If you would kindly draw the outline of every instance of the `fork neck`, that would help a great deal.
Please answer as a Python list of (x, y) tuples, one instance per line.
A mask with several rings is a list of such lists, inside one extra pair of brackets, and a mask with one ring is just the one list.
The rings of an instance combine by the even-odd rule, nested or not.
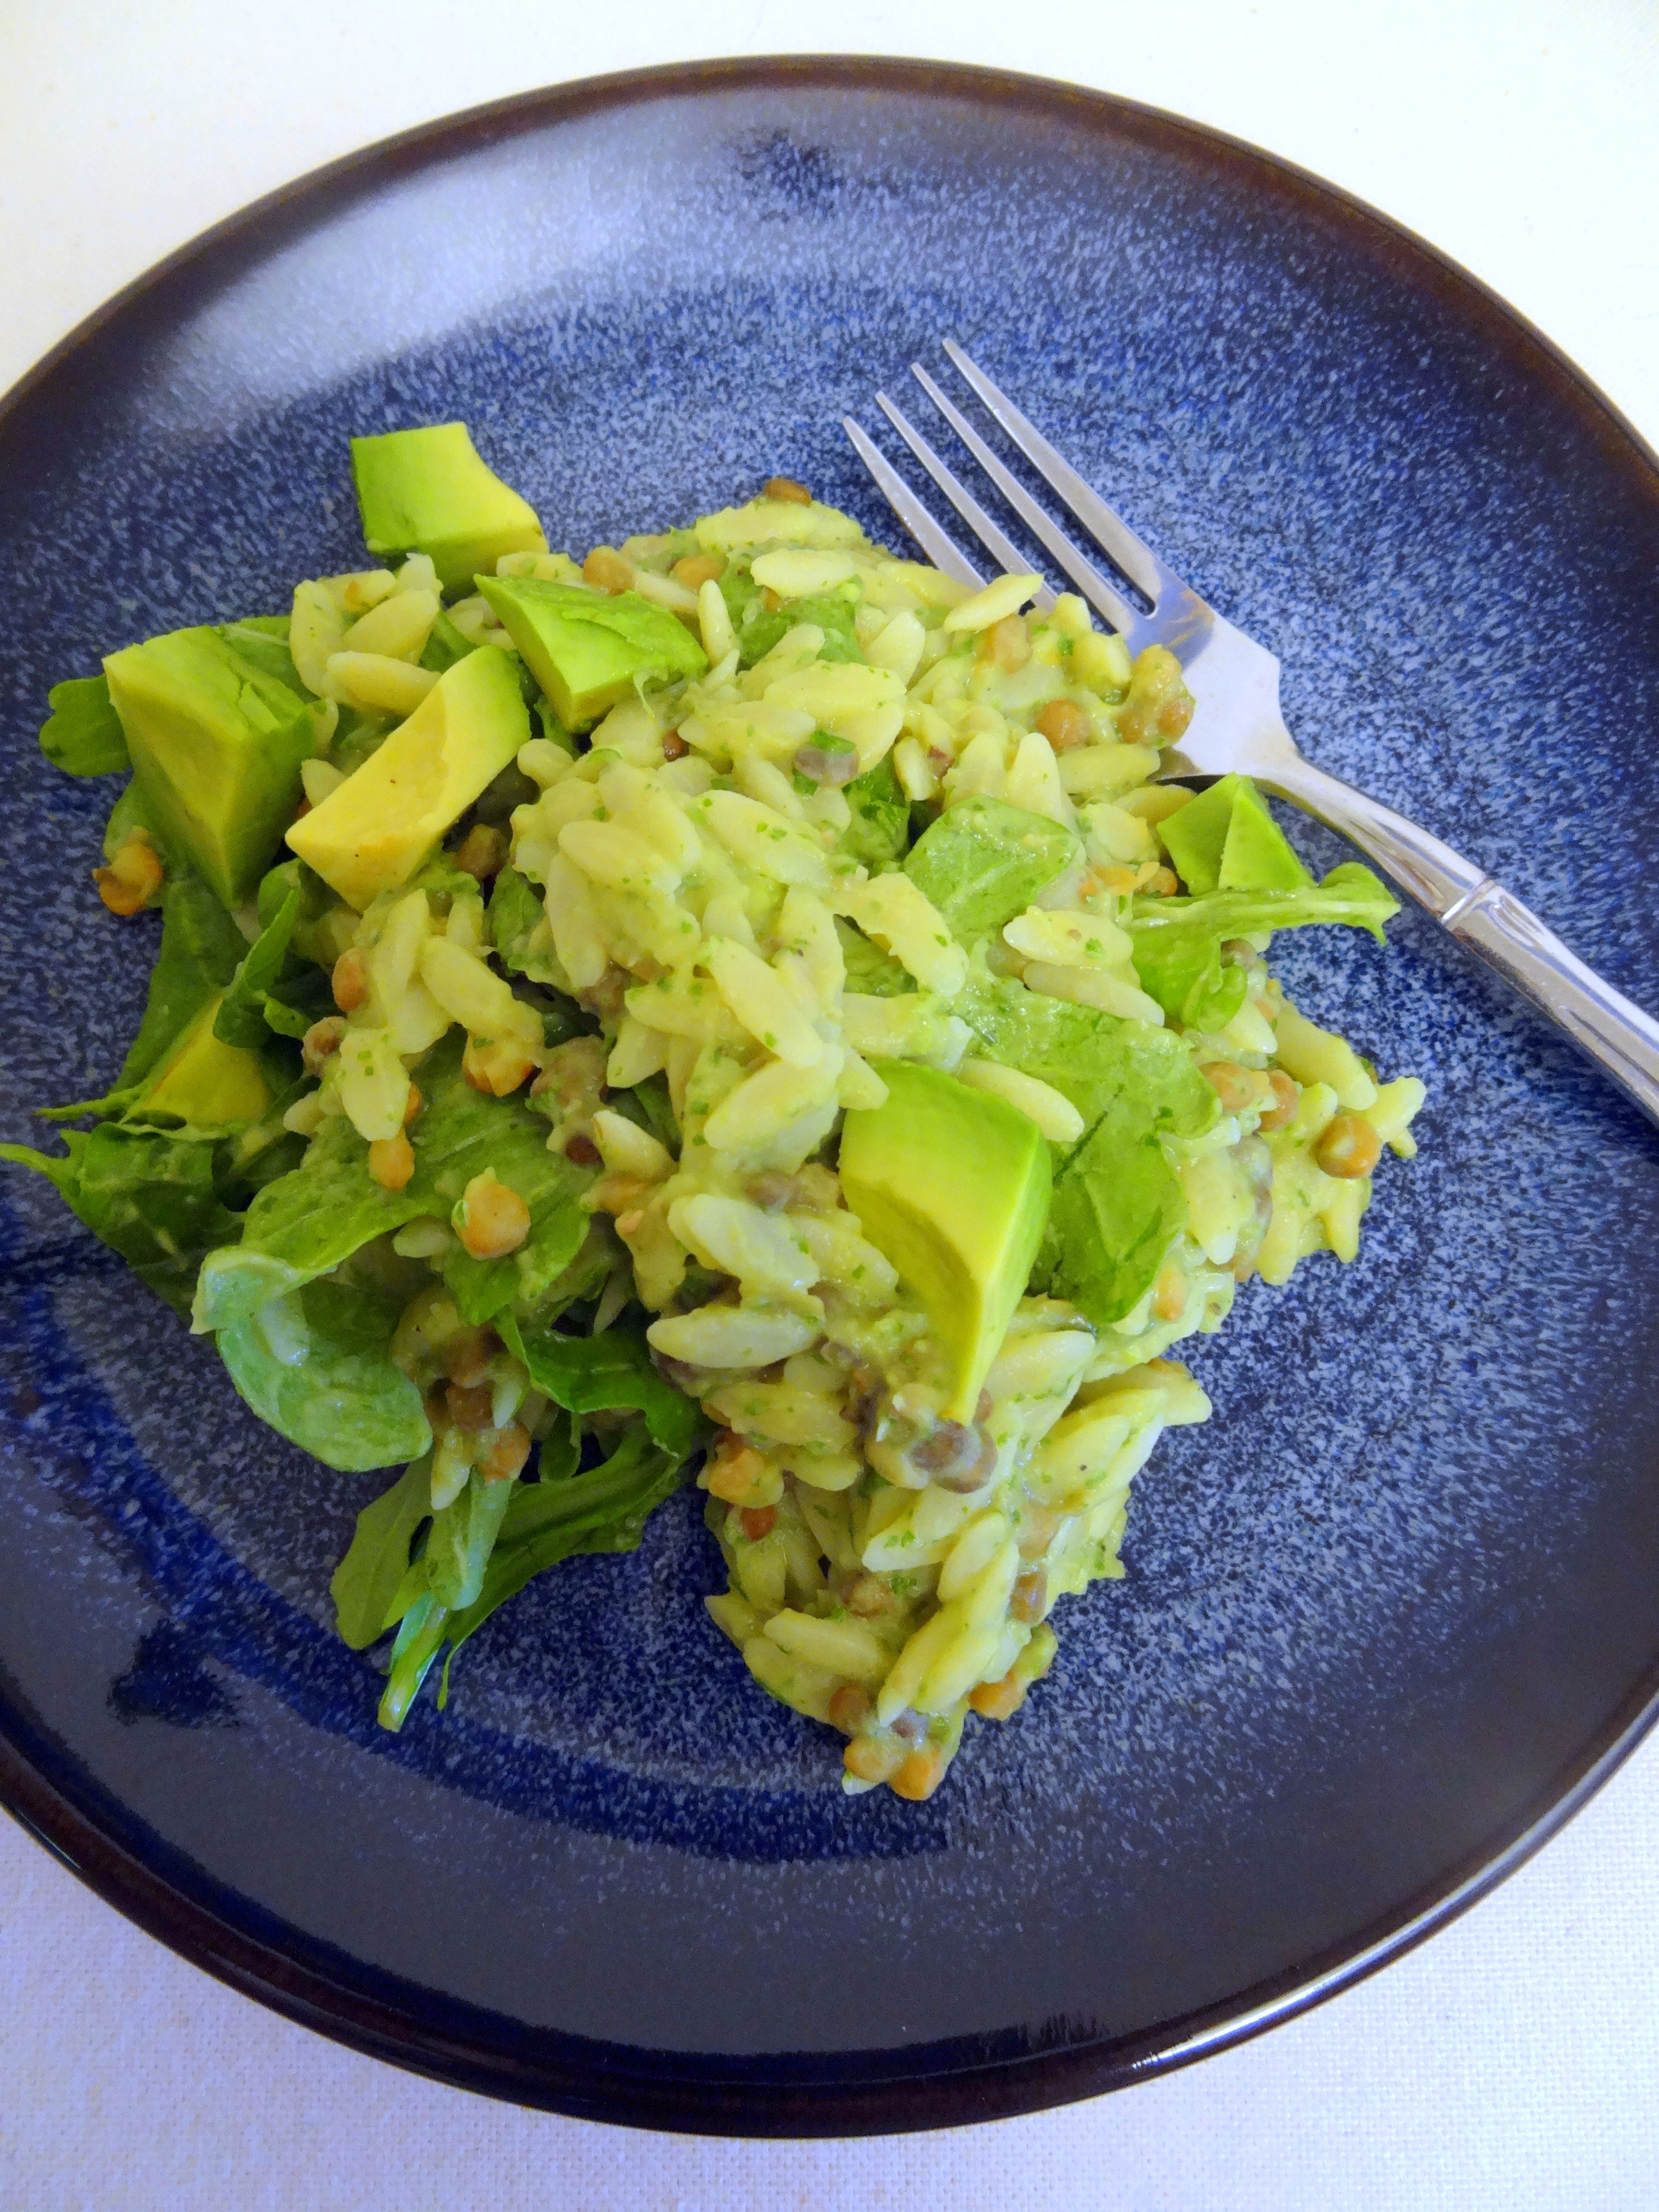
[(1370, 860), (1439, 920), (1467, 900), (1487, 881), (1482, 871), (1431, 834), (1299, 757), (1252, 767), (1250, 774), (1261, 788), (1298, 806), (1358, 847)]

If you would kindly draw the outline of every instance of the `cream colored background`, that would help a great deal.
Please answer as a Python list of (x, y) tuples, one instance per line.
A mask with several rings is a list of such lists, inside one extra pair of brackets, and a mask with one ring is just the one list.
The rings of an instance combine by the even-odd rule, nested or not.
[[(1659, 1749), (1650, 1746), (1540, 1859), (1452, 1929), (1364, 1986), (1265, 2039), (1134, 2093), (1041, 2118), (942, 2136), (854, 2144), (745, 2144), (637, 2136), (518, 2112), (421, 2082), (312, 2037), (229, 1993), (135, 1932), (9, 1823), (0, 1822), (0, 2198), (3, 2212), (838, 2212), (923, 2204), (1012, 2212), (1647, 2212), (1659, 2197)], [(1046, 8), (844, 0), (797, 15), (740, 0), (576, 9), (562, 0), (400, 0), (379, 7), (305, 0), (0, 0), (0, 387), (149, 263), (252, 198), (353, 147), (459, 106), (560, 79), (694, 55), (822, 49), (927, 53), (1069, 76), (1189, 114), (1268, 147), (1356, 191), (1439, 244), (1519, 305), (1659, 442), (1659, 12), (1650, 0), (1397, 0), (1387, 6), (1324, 0), (1049, 1)]]

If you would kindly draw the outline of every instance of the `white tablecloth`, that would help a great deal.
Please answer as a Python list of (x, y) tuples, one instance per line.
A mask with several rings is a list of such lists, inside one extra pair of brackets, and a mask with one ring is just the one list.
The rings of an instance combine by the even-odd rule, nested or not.
[[(768, 2145), (647, 2136), (523, 2112), (422, 2082), (308, 2035), (210, 1981), (130, 1928), (11, 1825), (0, 1821), (0, 2204), (5, 2211), (379, 2212), (563, 2207), (573, 2212), (874, 2212), (921, 2202), (1010, 2212), (1358, 2212), (1650, 2211), (1659, 2197), (1659, 1747), (1650, 1745), (1543, 1856), (1464, 1920), (1361, 1988), (1258, 2042), (1133, 2093), (1030, 2119), (945, 2135), (842, 2144)], [(551, 81), (692, 55), (822, 48), (934, 54), (1068, 76), (1187, 113), (1271, 148), (1362, 195), (1442, 246), (1516, 302), (1587, 369), (1651, 438), (1659, 439), (1659, 21), (1652, 0), (1055, 0), (1042, 13), (966, 0), (840, 0), (807, 21), (741, 0), (580, 10), (552, 0), (410, 0), (358, 9), (326, 0), (3, 0), (0, 31), (0, 388), (118, 286), (210, 222), (320, 161), (432, 115)]]

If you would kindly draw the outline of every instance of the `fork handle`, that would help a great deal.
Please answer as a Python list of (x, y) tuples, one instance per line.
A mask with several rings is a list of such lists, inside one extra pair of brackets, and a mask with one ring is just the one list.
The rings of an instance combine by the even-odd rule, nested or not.
[(1439, 921), (1451, 935), (1481, 957), (1597, 1062), (1650, 1119), (1659, 1123), (1659, 1023), (1595, 974), (1514, 895), (1430, 833), (1305, 761), (1298, 759), (1254, 775), (1262, 787), (1304, 809), (1351, 841)]

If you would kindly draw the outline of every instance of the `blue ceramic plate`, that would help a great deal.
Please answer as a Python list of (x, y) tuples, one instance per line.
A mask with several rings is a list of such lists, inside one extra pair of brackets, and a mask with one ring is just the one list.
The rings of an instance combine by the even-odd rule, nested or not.
[[(1381, 1179), (1360, 1264), (1310, 1263), (1284, 1291), (1253, 1286), (1196, 1361), (1218, 1418), (1166, 1438), (1137, 1488), (1122, 1581), (1066, 1603), (1057, 1672), (1012, 1727), (980, 1726), (931, 1803), (842, 1796), (830, 1739), (757, 1693), (699, 1602), (720, 1576), (690, 1494), (661, 1511), (638, 1555), (574, 1561), (532, 1587), (466, 1651), (447, 1716), (426, 1699), (398, 1739), (376, 1730), (372, 1669), (333, 1637), (326, 1580), (376, 1480), (328, 1474), (257, 1425), (213, 1358), (32, 1179), (3, 1182), (0, 1792), (116, 1905), (238, 1987), (354, 2045), (467, 2086), (578, 2113), (690, 2129), (829, 2134), (988, 2118), (1095, 2092), (1218, 2046), (1353, 1978), (1467, 1902), (1561, 1820), (1647, 1725), (1659, 1674), (1658, 1146), (1632, 1109), (1425, 921), (1407, 915), (1386, 954), (1347, 932), (1287, 940), (1291, 982), (1384, 1066), (1429, 1078), (1421, 1159)], [(562, 89), (415, 133), (282, 192), (149, 276), (58, 350), (0, 418), (0, 681), (9, 785), (0, 896), (3, 1133), (24, 1135), (32, 1103), (100, 1091), (136, 1022), (153, 939), (104, 915), (87, 881), (109, 793), (48, 771), (33, 744), (48, 684), (146, 632), (284, 606), (294, 580), (357, 563), (347, 434), (453, 416), (575, 548), (739, 499), (781, 469), (892, 535), (836, 424), (955, 332), (1217, 605), (1283, 656), (1290, 720), (1316, 758), (1479, 855), (1626, 993), (1659, 1005), (1659, 915), (1642, 891), (1659, 834), (1659, 475), (1628, 427), (1534, 332), (1431, 251), (1328, 188), (1194, 126), (1085, 93), (959, 69), (846, 60), (717, 64)]]

